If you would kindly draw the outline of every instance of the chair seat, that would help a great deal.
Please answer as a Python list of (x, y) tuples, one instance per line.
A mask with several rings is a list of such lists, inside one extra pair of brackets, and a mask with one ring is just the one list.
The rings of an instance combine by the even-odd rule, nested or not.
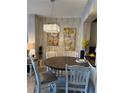
[(57, 84), (55, 85), (59, 88), (63, 89), (64, 88), (65, 89), (66, 80), (65, 76), (59, 76), (55, 83)]
[(57, 78), (55, 74), (50, 71), (45, 72), (41, 73), (42, 78), (41, 79), (41, 84), (52, 82), (56, 80), (57, 80)]

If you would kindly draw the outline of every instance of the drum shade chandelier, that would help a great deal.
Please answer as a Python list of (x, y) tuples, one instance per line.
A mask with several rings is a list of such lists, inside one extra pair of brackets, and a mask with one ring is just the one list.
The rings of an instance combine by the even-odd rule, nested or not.
[(43, 25), (43, 29), (45, 32), (52, 33), (56, 33), (60, 32), (60, 27), (56, 24), (45, 24)]
[[(47, 32), (48, 33), (56, 33), (60, 32), (60, 28), (58, 24), (54, 23), (52, 24), (44, 24), (43, 27), (43, 31)], [(51, 18), (53, 13), (55, 0), (50, 0), (52, 5), (51, 12)]]

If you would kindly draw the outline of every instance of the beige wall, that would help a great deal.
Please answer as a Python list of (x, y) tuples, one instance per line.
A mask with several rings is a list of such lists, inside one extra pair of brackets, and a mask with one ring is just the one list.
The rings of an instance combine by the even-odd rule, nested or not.
[(84, 49), (82, 48), (82, 44), (80, 44), (83, 39), (88, 39), (89, 41), (90, 37), (90, 31), (91, 23), (85, 21), (88, 19), (88, 21), (92, 21), (94, 17), (98, 16), (96, 15), (97, 13), (96, 9), (97, 10), (96, 8), (97, 0), (89, 0), (85, 8), (84, 7), (84, 11), (82, 13), (81, 21), (80, 28), (78, 29), (80, 29), (78, 33), (77, 39), (79, 40), (79, 43), (76, 43), (76, 49), (80, 55), (80, 50)]
[(43, 32), (42, 34), (43, 30), (42, 32), (43, 28), (42, 30), (42, 24), (43, 24), (41, 20), (43, 18), (41, 17), (40, 17), (36, 15), (35, 16), (35, 49), (36, 57), (40, 57), (38, 55), (39, 48), (42, 44), (43, 46)]
[(97, 22), (93, 22), (91, 25), (90, 40), (90, 46), (96, 46), (97, 42)]
[(28, 39), (28, 43), (35, 42), (35, 16), (33, 15), (27, 15), (27, 27)]
[[(57, 18), (59, 19), (52, 18), (48, 18), (44, 17), (36, 16), (36, 54), (38, 54), (38, 48), (41, 44), (43, 47), (43, 58), (45, 58), (45, 55), (46, 51), (56, 51), (59, 56), (63, 55), (64, 50), (64, 46), (63, 39), (64, 39), (63, 32), (63, 28), (66, 27), (72, 27), (77, 28), (77, 33), (78, 35), (80, 28), (79, 30), (80, 26), (80, 18)], [(60, 26), (59, 41), (59, 46), (47, 46), (47, 36), (46, 32), (43, 32), (43, 23), (56, 23)], [(77, 40), (78, 42), (78, 39)]]
[[(28, 39), (27, 42), (27, 49), (31, 50), (30, 51), (30, 52), (31, 55), (35, 54), (35, 15), (28, 14), (27, 17), (27, 36), (28, 34), (27, 39)], [(33, 49), (31, 49), (32, 46)]]

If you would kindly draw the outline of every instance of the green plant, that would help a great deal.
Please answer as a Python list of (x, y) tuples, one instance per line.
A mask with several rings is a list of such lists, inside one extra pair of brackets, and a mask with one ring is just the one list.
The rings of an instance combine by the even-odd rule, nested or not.
[(89, 42), (89, 40), (85, 40), (85, 38), (82, 42), (83, 49), (84, 47), (85, 49), (88, 48)]

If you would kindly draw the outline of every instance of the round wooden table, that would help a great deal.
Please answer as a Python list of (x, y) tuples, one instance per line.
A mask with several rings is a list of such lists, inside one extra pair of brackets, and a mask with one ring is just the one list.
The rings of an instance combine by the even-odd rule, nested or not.
[(44, 63), (45, 65), (53, 69), (60, 70), (65, 70), (65, 66), (66, 64), (71, 65), (81, 65), (87, 67), (90, 65), (86, 62), (87, 63), (78, 63), (76, 62), (76, 58), (74, 57), (60, 56), (56, 56), (58, 57), (52, 57), (45, 60)]

